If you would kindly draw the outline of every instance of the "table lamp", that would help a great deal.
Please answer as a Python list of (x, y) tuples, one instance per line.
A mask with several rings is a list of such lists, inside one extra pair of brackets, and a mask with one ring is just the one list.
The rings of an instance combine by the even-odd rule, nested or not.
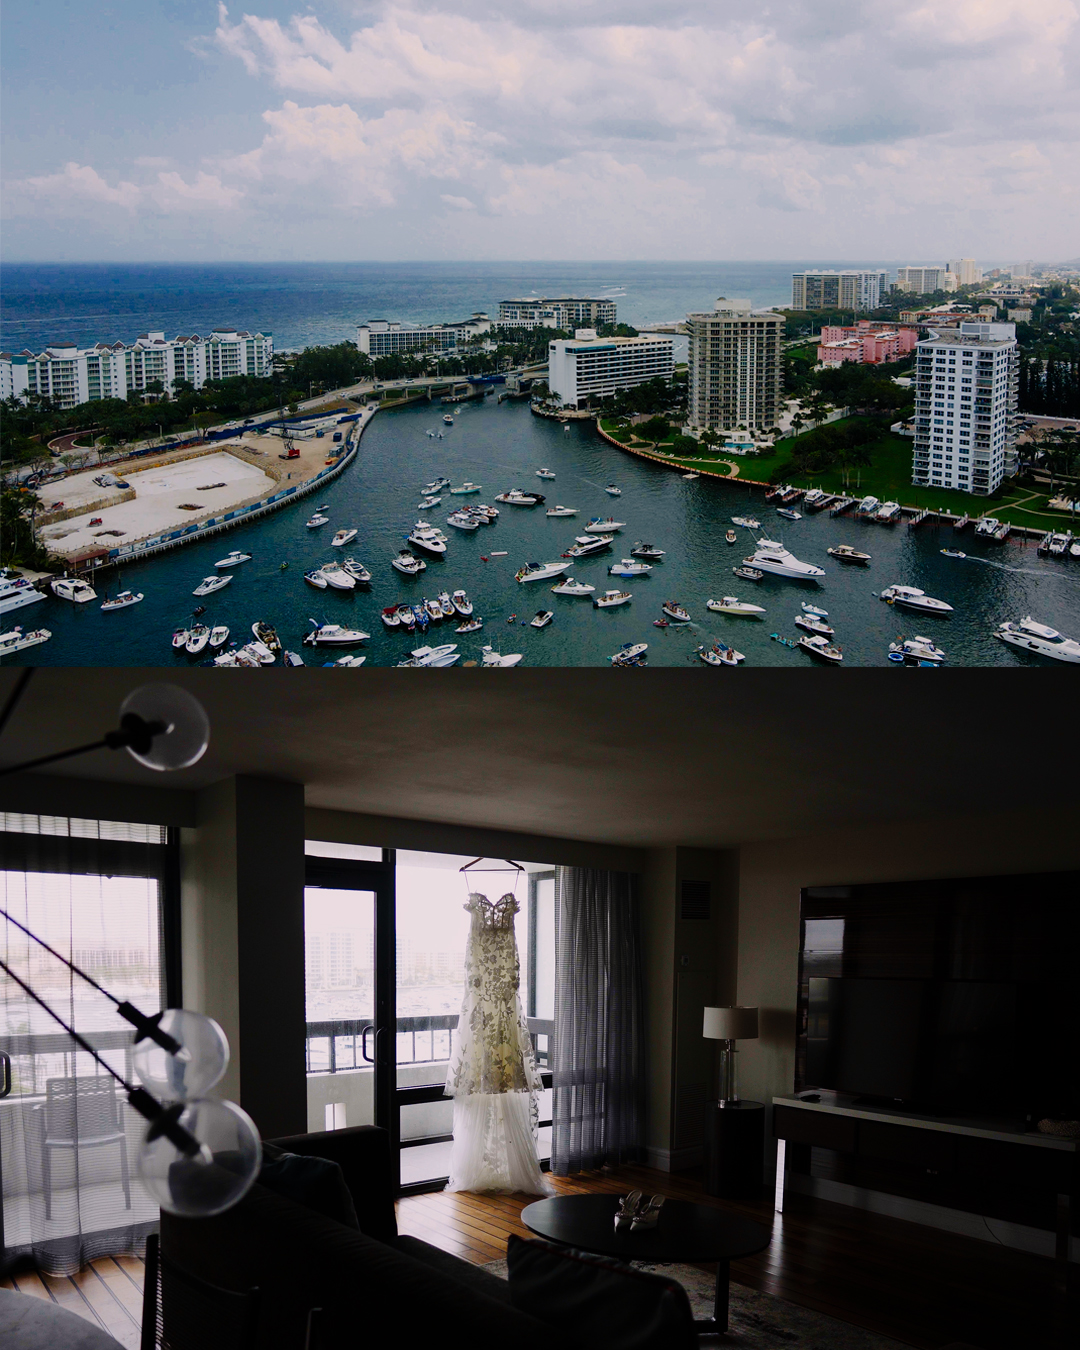
[(708, 1039), (715, 1039), (724, 1042), (721, 1059), (719, 1107), (737, 1107), (739, 1103), (736, 1084), (736, 1041), (740, 1039), (756, 1039), (758, 1035), (758, 1008), (736, 1006), (732, 1007), (704, 1007), (703, 1036)]

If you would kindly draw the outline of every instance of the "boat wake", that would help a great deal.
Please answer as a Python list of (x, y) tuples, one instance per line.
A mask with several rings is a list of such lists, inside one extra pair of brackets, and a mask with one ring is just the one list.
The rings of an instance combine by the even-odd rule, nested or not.
[(1080, 586), (1080, 581), (1064, 573), (1048, 570), (1042, 570), (1023, 567), (1016, 567), (989, 559), (973, 556), (969, 554), (965, 561), (978, 563), (1015, 574), (1028, 575), (1043, 579), (1051, 579), (1064, 581), (1075, 586)]

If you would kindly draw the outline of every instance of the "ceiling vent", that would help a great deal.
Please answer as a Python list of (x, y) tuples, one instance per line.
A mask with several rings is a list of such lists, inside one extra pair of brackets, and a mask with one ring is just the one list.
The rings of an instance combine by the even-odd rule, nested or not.
[(681, 884), (680, 918), (684, 921), (709, 921), (711, 917), (710, 883), (706, 881), (684, 880)]

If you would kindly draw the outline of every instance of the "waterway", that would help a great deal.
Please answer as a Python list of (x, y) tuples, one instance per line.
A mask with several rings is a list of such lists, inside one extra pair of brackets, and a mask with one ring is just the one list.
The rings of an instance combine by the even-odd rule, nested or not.
[[(598, 666), (627, 642), (647, 641), (650, 666), (696, 666), (695, 647), (721, 637), (746, 655), (745, 666), (809, 667), (812, 658), (769, 639), (774, 631), (795, 639), (802, 599), (827, 609), (847, 666), (886, 666), (888, 643), (899, 635), (928, 634), (946, 650), (949, 666), (1051, 665), (1016, 652), (990, 636), (998, 622), (1028, 615), (1080, 638), (1080, 564), (1037, 556), (1034, 543), (991, 545), (945, 528), (886, 527), (822, 514), (781, 522), (760, 489), (703, 477), (687, 482), (678, 472), (627, 454), (602, 440), (589, 422), (563, 425), (532, 415), (526, 404), (489, 399), (457, 408), (455, 426), (443, 427), (441, 406), (421, 404), (375, 416), (350, 467), (327, 490), (250, 525), (98, 578), (98, 588), (142, 590), (147, 599), (130, 609), (102, 614), (95, 603), (77, 606), (54, 598), (6, 616), (4, 625), (51, 629), (52, 641), (7, 659), (4, 664), (185, 666), (198, 660), (172, 651), (170, 633), (191, 615), (194, 588), (232, 548), (253, 553), (228, 587), (207, 599), (206, 623), (225, 623), (242, 643), (256, 619), (274, 624), (286, 645), (314, 665), (332, 657), (299, 645), (311, 619), (340, 622), (369, 632), (368, 666), (391, 666), (421, 642), (456, 642), (464, 660), (478, 659), (485, 641), (501, 652), (521, 652), (527, 666)], [(419, 514), (420, 486), (438, 475), (481, 483), (485, 503), (509, 487), (537, 488), (553, 503), (580, 508), (576, 518), (548, 519), (543, 508), (502, 507), (497, 524), (466, 534), (446, 525), (446, 516), (461, 499), (444, 494), (441, 507), (425, 515), (450, 537), (447, 553), (418, 578), (405, 578), (389, 566)], [(524, 562), (556, 560), (593, 514), (623, 520), (622, 548), (574, 564), (569, 574), (603, 588), (631, 590), (631, 603), (599, 612), (588, 599), (552, 596), (549, 583), (517, 584), (513, 574)], [(758, 584), (735, 579), (730, 571), (752, 547), (750, 532), (739, 530), (739, 547), (723, 542), (732, 515), (752, 513), (799, 557), (827, 569), (820, 586), (768, 577)], [(382, 607), (465, 588), (486, 628), (458, 637), (449, 621), (431, 627), (426, 639), (383, 628)], [(373, 583), (352, 593), (314, 590), (303, 581), (304, 570), (331, 560), (330, 537), (340, 526), (356, 526), (359, 536), (343, 551), (371, 568)], [(893, 582), (914, 585), (955, 606), (950, 620), (909, 615), (881, 602), (875, 594)], [(644, 579), (609, 578), (607, 570), (640, 538), (655, 543), (666, 555)], [(759, 622), (709, 613), (704, 601), (732, 593), (767, 608)], [(825, 552), (843, 541), (874, 555), (866, 569), (837, 565)], [(652, 626), (668, 597), (687, 607), (696, 622), (663, 630)], [(326, 502), (331, 523), (315, 533), (304, 528), (314, 504)], [(544, 631), (521, 626), (543, 606), (557, 616)], [(961, 547), (969, 556), (963, 560), (941, 557), (941, 547)], [(539, 466), (556, 472), (554, 482), (534, 477)], [(613, 481), (624, 491), (615, 499), (602, 490)]]

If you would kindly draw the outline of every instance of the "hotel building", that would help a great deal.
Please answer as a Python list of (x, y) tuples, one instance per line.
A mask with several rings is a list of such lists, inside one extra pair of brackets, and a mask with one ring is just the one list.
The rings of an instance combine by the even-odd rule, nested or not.
[(887, 270), (862, 271), (858, 270), (825, 270), (796, 273), (792, 278), (792, 310), (845, 309), (868, 311), (878, 307), (889, 288), (889, 274)]
[(489, 332), (493, 327), (486, 313), (475, 312), (470, 319), (459, 322), (419, 325), (382, 320), (373, 320), (358, 326), (356, 344), (359, 350), (373, 359), (409, 352), (427, 351), (437, 353), (455, 353), (460, 344)]
[(551, 394), (567, 407), (583, 408), (593, 401), (657, 378), (670, 382), (674, 373), (674, 346), (672, 337), (651, 334), (630, 338), (597, 338), (594, 329), (579, 329), (574, 339), (561, 339), (549, 343), (549, 366), (548, 383)]
[(916, 346), (915, 385), (916, 403), (912, 482), (917, 486), (941, 486), (986, 496), (997, 488), (1004, 477), (1015, 472), (1015, 416), (1017, 405), (1018, 363), (1015, 324), (966, 321), (954, 329), (933, 333)]
[(784, 316), (768, 312), (752, 314), (750, 300), (719, 298), (713, 311), (688, 314), (686, 320), (689, 337), (688, 374), (688, 422), (693, 428), (730, 431), (741, 427), (769, 429), (775, 425), (782, 408), (781, 385), (781, 346), (784, 330)]
[(572, 330), (582, 327), (598, 328), (616, 323), (617, 304), (612, 300), (574, 297), (544, 298), (527, 297), (500, 301), (498, 322), (501, 326), (526, 328), (545, 327)]
[(817, 356), (818, 362), (826, 366), (838, 366), (846, 362), (877, 364), (897, 360), (911, 352), (915, 348), (918, 338), (918, 330), (913, 327), (898, 327), (888, 323), (863, 320), (852, 326), (822, 326)]

